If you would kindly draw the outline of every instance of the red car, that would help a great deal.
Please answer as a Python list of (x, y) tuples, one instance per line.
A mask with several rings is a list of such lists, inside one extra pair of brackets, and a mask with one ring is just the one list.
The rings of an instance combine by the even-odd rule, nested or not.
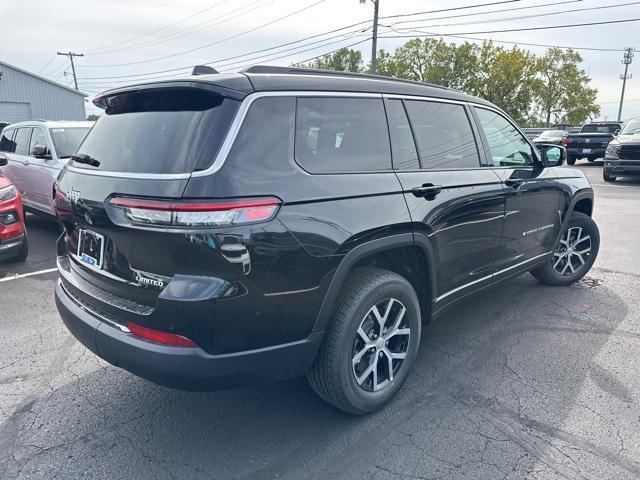
[[(0, 175), (0, 259), (10, 258), (16, 260), (22, 261), (26, 259), (28, 254), (28, 244), (26, 230), (24, 222), (24, 212), (20, 195), (16, 187), (6, 178)], [(7, 163), (6, 157), (0, 152), (0, 166)]]

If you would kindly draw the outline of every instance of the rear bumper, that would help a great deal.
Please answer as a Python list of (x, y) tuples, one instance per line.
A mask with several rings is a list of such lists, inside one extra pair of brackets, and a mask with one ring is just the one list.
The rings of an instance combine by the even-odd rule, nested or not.
[(63, 321), (72, 334), (83, 344), (101, 358), (136, 375), (161, 385), (184, 390), (206, 391), (223, 389), (256, 383), (279, 380), (304, 375), (312, 364), (322, 339), (322, 332), (312, 334), (304, 340), (255, 350), (218, 355), (211, 355), (198, 348), (183, 348), (166, 346), (141, 339), (116, 326), (103, 321), (95, 314), (82, 307), (69, 296), (59, 280), (56, 290), (56, 304)]
[(580, 158), (603, 158), (605, 155), (606, 149), (605, 147), (599, 148), (593, 148), (590, 153), (584, 153), (582, 148), (575, 148), (567, 147), (567, 155), (574, 156)]

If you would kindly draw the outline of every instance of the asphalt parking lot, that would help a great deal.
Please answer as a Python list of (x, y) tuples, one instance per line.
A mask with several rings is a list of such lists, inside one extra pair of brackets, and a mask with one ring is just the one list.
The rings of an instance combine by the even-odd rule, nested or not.
[(640, 479), (640, 182), (622, 180), (610, 185), (602, 181), (600, 164), (579, 163), (596, 189), (595, 218), (601, 229), (600, 255), (591, 274), (574, 286), (563, 288), (543, 287), (527, 274), (467, 300), (424, 329), (420, 354), (409, 380), (391, 405), (379, 413), (358, 419), (340, 413), (317, 398), (302, 378), (276, 384), (215, 393), (185, 393), (156, 386), (95, 358), (67, 332), (53, 305), (56, 225), (30, 215), (28, 222), (32, 250), (27, 264), (0, 264), (0, 479), (264, 479), (271, 478), (372, 479)]

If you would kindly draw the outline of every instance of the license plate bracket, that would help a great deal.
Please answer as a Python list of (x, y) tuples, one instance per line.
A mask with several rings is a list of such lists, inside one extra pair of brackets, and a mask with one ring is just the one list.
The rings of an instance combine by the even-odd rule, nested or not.
[(78, 250), (77, 254), (80, 261), (96, 269), (101, 269), (103, 264), (104, 244), (104, 236), (91, 230), (82, 229), (79, 231), (78, 246)]

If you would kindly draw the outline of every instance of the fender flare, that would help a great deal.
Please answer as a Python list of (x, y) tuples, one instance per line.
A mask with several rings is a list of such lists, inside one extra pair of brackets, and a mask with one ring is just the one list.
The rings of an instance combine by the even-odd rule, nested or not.
[(337, 267), (331, 280), (315, 322), (312, 332), (316, 332), (325, 330), (331, 318), (337, 300), (349, 272), (358, 261), (367, 256), (387, 250), (409, 246), (416, 246), (422, 249), (427, 259), (426, 269), (430, 276), (429, 280), (431, 287), (431, 297), (427, 301), (433, 301), (433, 290), (435, 286), (435, 266), (432, 246), (426, 237), (416, 241), (413, 233), (402, 233), (368, 241), (353, 248), (346, 254)]
[(571, 198), (569, 205), (566, 210), (566, 214), (562, 221), (562, 226), (557, 236), (554, 248), (554, 251), (562, 236), (569, 221), (574, 211), (575, 205), (580, 201), (586, 199), (590, 200), (593, 205), (594, 199), (594, 194), (593, 189), (589, 187), (578, 190)]

